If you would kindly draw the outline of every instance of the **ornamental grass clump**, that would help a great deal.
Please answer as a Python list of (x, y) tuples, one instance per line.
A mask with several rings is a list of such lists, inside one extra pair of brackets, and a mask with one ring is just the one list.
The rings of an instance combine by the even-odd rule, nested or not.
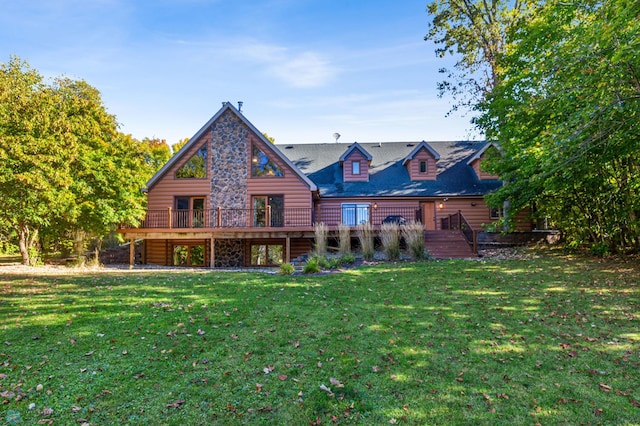
[(363, 257), (366, 260), (373, 260), (375, 252), (374, 245), (374, 233), (373, 226), (368, 222), (364, 222), (366, 223), (359, 224), (356, 229), (356, 233), (362, 249)]
[(344, 224), (339, 224), (338, 226), (339, 246), (339, 250), (341, 255), (349, 254), (351, 251), (351, 246), (350, 242), (351, 236), (351, 226)]
[(392, 261), (400, 259), (400, 227), (398, 224), (388, 223), (382, 223), (380, 230), (381, 241), (388, 261)]
[(422, 224), (418, 222), (412, 221), (405, 225), (404, 225), (401, 231), (402, 235), (411, 254), (413, 260), (422, 260), (426, 257), (424, 243), (424, 228)]
[(315, 254), (318, 256), (325, 256), (327, 248), (328, 230), (328, 226), (321, 222), (319, 223), (314, 223), (315, 245)]

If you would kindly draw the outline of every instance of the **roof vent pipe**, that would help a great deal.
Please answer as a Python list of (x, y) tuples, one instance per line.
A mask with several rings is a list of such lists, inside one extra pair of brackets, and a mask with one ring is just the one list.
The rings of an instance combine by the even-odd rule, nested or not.
[(238, 101), (238, 111), (241, 112), (242, 112), (243, 101)]

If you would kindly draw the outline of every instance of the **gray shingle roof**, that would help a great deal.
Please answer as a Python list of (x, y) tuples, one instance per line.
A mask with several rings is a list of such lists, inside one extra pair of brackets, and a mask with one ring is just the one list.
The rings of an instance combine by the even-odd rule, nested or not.
[(369, 182), (343, 182), (342, 166), (338, 163), (340, 158), (352, 145), (341, 143), (278, 145), (279, 150), (312, 181), (316, 184), (322, 197), (341, 197), (400, 196), (404, 197), (481, 196), (501, 186), (501, 180), (479, 180), (471, 166), (467, 162), (485, 147), (486, 142), (468, 141), (456, 141), (452, 142), (427, 142), (440, 157), (437, 163), (437, 179), (433, 181), (411, 181), (407, 169), (403, 164), (404, 160), (421, 142), (357, 143), (373, 156), (369, 168)]

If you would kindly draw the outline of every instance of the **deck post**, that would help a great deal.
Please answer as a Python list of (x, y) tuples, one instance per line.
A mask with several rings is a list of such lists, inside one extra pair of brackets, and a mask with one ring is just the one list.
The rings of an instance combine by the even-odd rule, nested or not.
[(135, 240), (133, 237), (130, 241), (129, 256), (129, 269), (133, 269), (135, 260)]
[(168, 228), (171, 229), (172, 227), (172, 208), (170, 207), (168, 207)]
[(210, 239), (210, 268), (215, 268), (215, 238), (212, 236)]
[(222, 224), (222, 210), (220, 206), (217, 206), (217, 217), (216, 224), (218, 228), (220, 228)]
[(287, 235), (285, 245), (285, 263), (290, 263), (291, 259), (290, 250), (290, 236)]
[(265, 227), (270, 227), (271, 225), (271, 206), (267, 204), (266, 209)]

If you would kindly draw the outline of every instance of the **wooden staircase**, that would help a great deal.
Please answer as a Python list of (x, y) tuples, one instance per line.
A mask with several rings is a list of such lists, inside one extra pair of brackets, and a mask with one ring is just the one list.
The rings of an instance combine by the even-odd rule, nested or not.
[(477, 257), (473, 252), (463, 233), (459, 230), (441, 230), (435, 231), (425, 231), (425, 247), (432, 258), (441, 259), (466, 258)]

